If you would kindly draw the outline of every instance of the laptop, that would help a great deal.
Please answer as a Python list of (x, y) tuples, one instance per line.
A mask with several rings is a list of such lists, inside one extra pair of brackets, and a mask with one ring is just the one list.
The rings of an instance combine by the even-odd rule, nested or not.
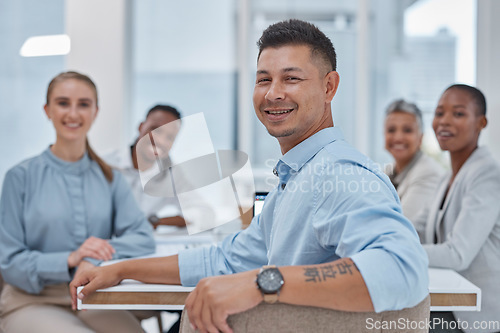
[(253, 210), (253, 216), (255, 216), (261, 213), (264, 203), (264, 201), (268, 193), (269, 192), (256, 192), (255, 194)]

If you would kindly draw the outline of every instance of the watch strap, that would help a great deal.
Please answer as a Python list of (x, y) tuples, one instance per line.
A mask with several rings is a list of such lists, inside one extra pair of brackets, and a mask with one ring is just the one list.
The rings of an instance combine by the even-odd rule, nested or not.
[(277, 302), (279, 297), (279, 290), (277, 293), (273, 294), (266, 294), (262, 293), (263, 295), (263, 299), (265, 303), (272, 304)]

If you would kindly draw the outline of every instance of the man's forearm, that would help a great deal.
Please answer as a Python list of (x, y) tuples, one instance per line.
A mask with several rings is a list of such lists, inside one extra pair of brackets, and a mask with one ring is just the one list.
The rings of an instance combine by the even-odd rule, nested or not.
[(279, 296), (279, 302), (300, 305), (313, 306), (345, 311), (358, 311), (363, 312), (374, 311), (373, 305), (367, 288), (363, 278), (353, 261), (349, 258), (343, 258), (332, 262), (318, 265), (288, 266), (279, 268), (283, 276), (285, 282)]
[(172, 256), (153, 258), (128, 260), (110, 266), (114, 266), (118, 275), (121, 279), (134, 279), (145, 283), (160, 284), (181, 284), (179, 273), (178, 262), (178, 258), (177, 254)]

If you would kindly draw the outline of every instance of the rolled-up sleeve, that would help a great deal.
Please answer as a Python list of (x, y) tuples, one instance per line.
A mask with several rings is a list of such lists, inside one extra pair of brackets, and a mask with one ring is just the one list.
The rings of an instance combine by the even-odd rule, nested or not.
[(248, 228), (225, 238), (221, 243), (213, 246), (186, 250), (179, 253), (179, 269), (182, 286), (194, 286), (204, 277), (242, 272), (257, 268), (268, 262), (267, 255), (267, 249), (262, 232), (258, 215), (253, 220)]
[(336, 170), (336, 182), (348, 185), (326, 195), (318, 196), (317, 211), (314, 218), (314, 225), (319, 242), (325, 247), (333, 246), (338, 257), (350, 257), (359, 269), (370, 294), (375, 311), (397, 310), (414, 306), (424, 299), (428, 293), (428, 263), (426, 254), (421, 245), (417, 234), (410, 221), (403, 216), (393, 190), (375, 174), (358, 166), (351, 166), (355, 170), (352, 174)]

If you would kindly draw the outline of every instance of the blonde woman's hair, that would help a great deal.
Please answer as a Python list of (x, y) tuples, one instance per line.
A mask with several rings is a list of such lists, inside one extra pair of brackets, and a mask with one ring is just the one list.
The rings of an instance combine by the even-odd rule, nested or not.
[[(54, 88), (56, 85), (69, 79), (73, 79), (81, 81), (85, 83), (94, 91), (96, 103), (96, 107), (98, 104), (98, 95), (96, 86), (92, 80), (87, 76), (83, 74), (73, 71), (68, 71), (59, 74), (51, 80), (47, 89), (46, 102), (47, 106), (49, 103), (50, 97)], [(86, 149), (90, 158), (96, 162), (100, 167), (107, 181), (111, 183), (113, 179), (113, 172), (111, 167), (106, 163), (94, 152), (89, 143), (88, 138), (86, 138)]]

